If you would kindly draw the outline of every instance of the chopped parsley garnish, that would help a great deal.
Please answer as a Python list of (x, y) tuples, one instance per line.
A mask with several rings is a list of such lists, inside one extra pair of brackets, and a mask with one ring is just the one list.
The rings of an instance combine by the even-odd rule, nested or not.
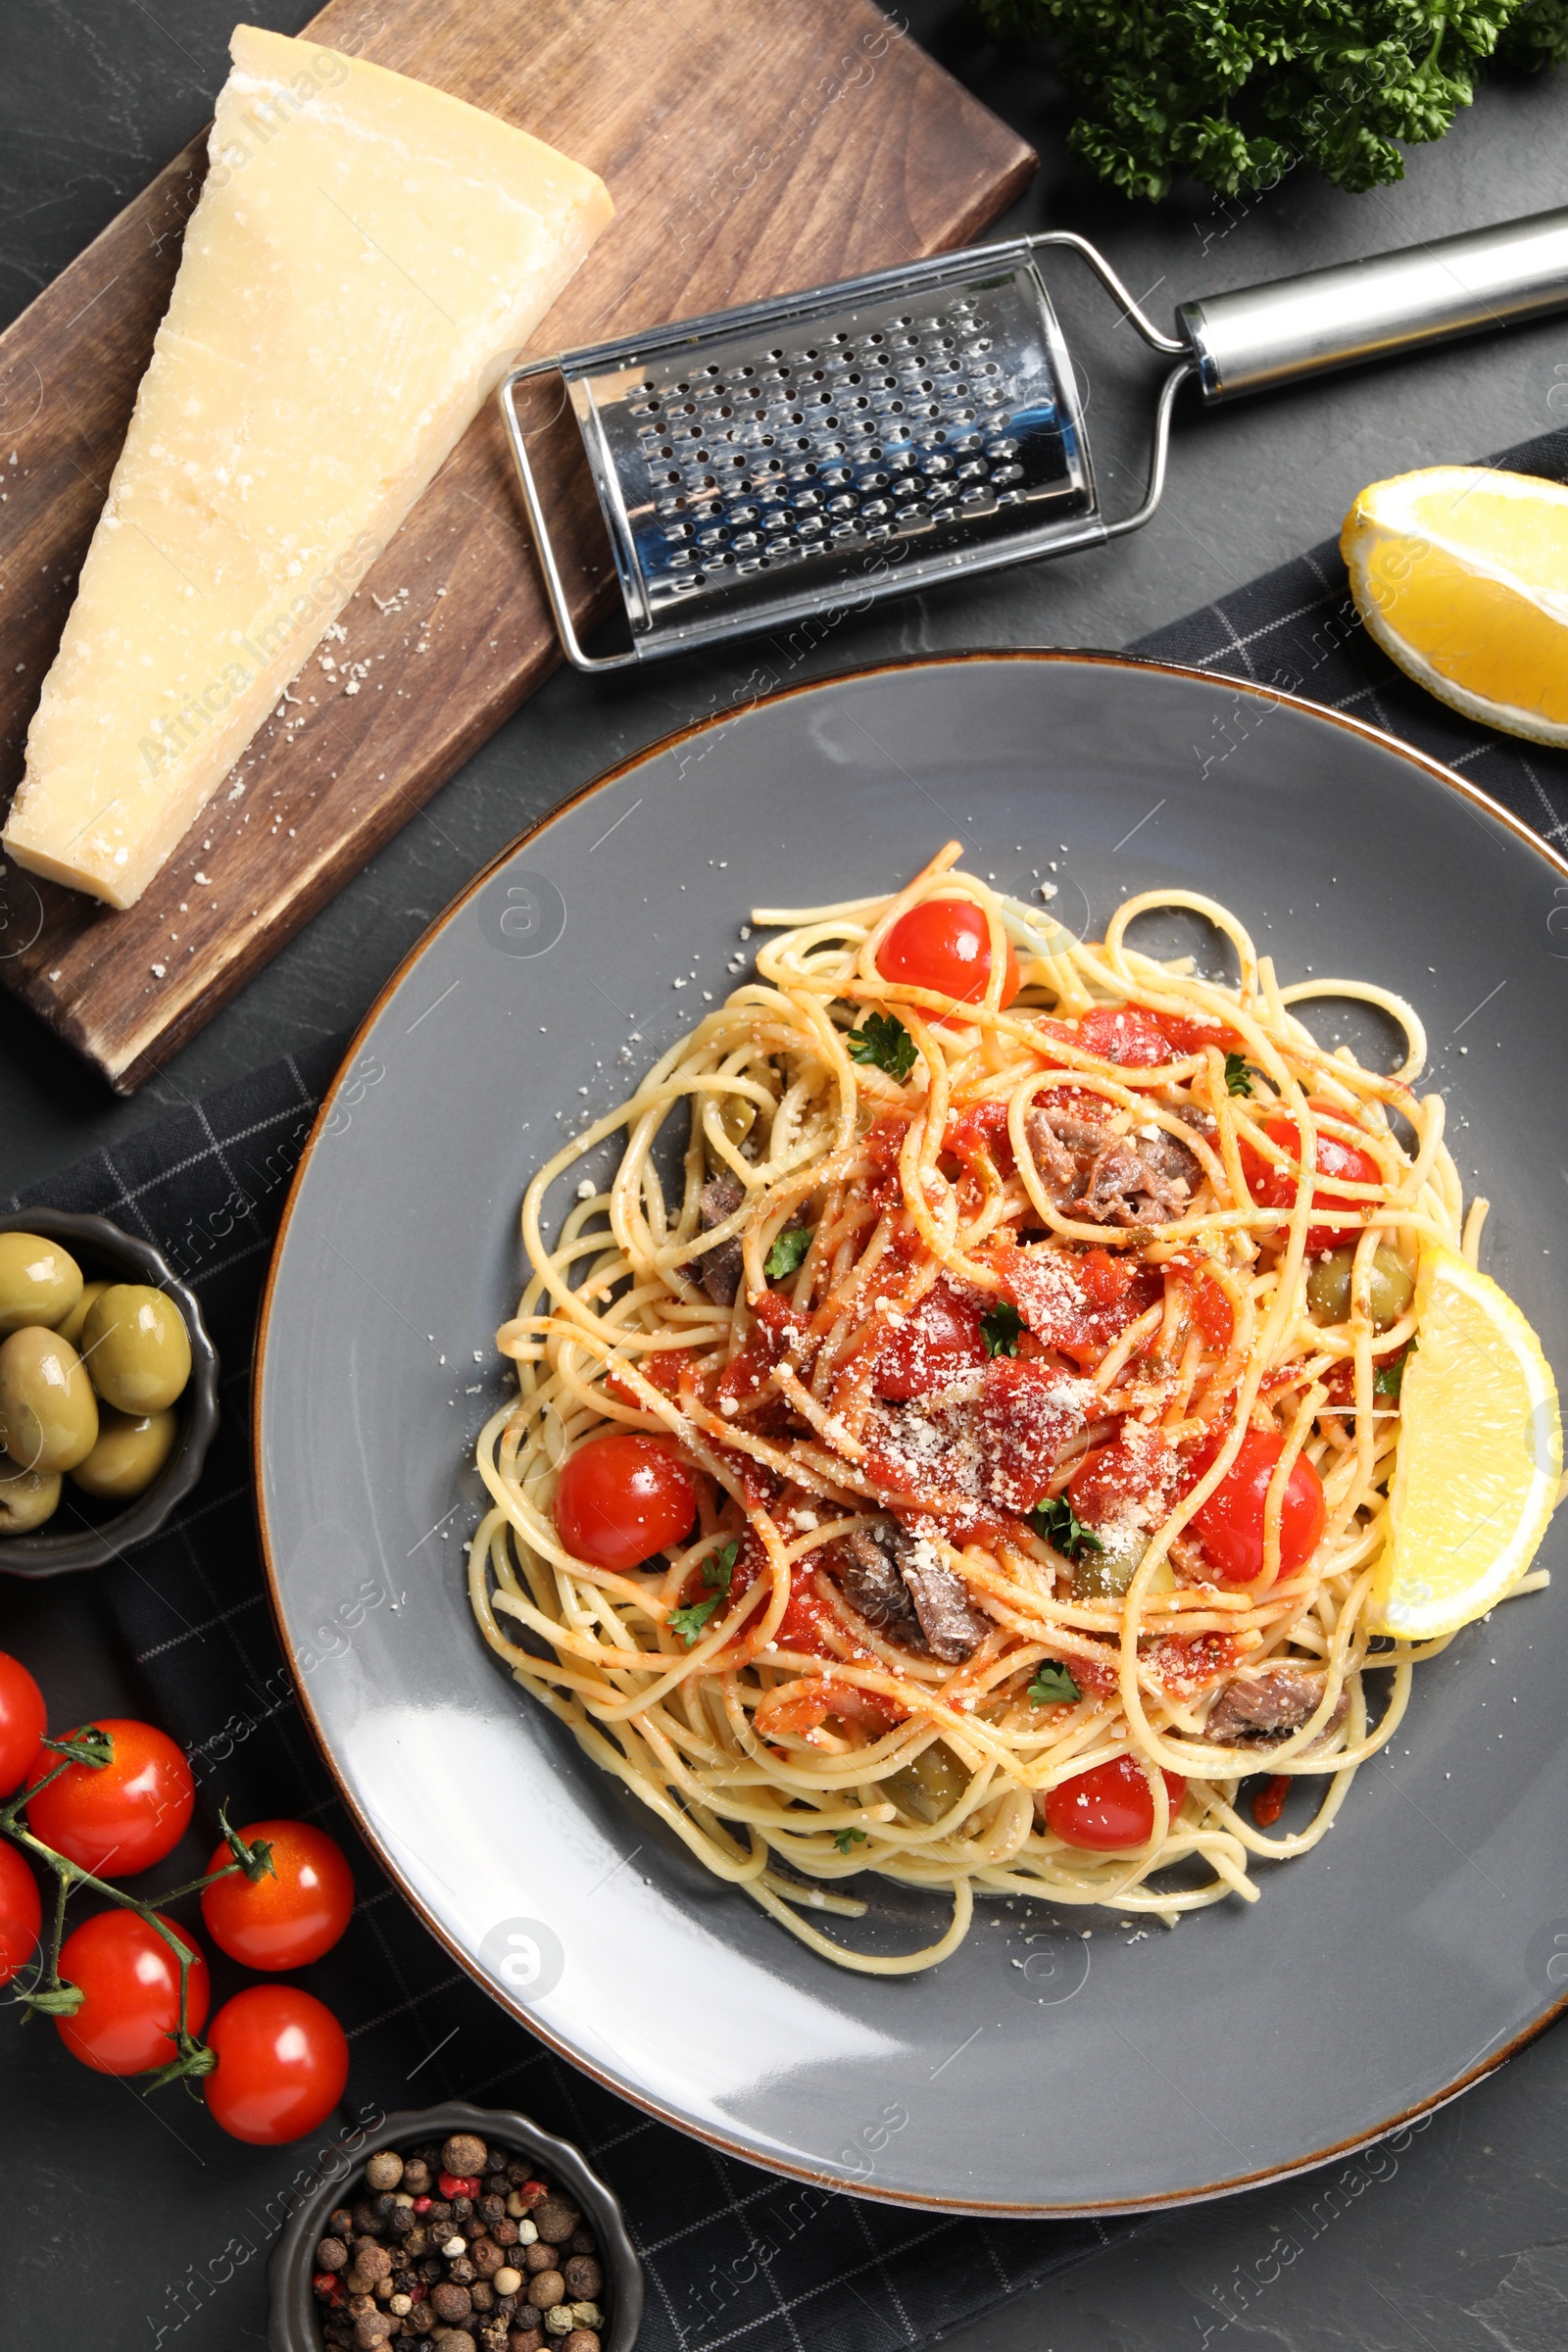
[(1252, 1093), (1252, 1079), (1260, 1074), (1248, 1063), (1244, 1055), (1238, 1053), (1228, 1053), (1225, 1058), (1225, 1074), (1227, 1093), (1231, 1096), (1250, 1097)]
[(809, 1249), (813, 1237), (812, 1228), (795, 1227), (781, 1232), (775, 1239), (765, 1262), (765, 1272), (770, 1280), (786, 1279), (798, 1271)]
[(689, 1648), (696, 1642), (708, 1622), (717, 1608), (723, 1595), (715, 1592), (709, 1599), (676, 1608), (670, 1612), (667, 1621), (669, 1628), (681, 1638)]
[(667, 1619), (670, 1629), (680, 1636), (689, 1647), (693, 1645), (720, 1603), (729, 1596), (733, 1571), (740, 1547), (739, 1539), (732, 1539), (707, 1556), (702, 1567), (703, 1584), (710, 1590), (710, 1597), (673, 1609)]
[(1087, 1552), (1102, 1553), (1105, 1547), (1100, 1538), (1076, 1518), (1064, 1494), (1039, 1505), (1029, 1515), (1037, 1532), (1062, 1555), (1076, 1563)]
[(845, 1828), (834, 1833), (834, 1842), (840, 1854), (848, 1854), (854, 1844), (866, 1841), (866, 1835), (863, 1831), (854, 1828)]
[(1025, 1327), (1018, 1309), (1009, 1301), (1001, 1301), (984, 1315), (981, 1324), (981, 1333), (989, 1357), (1015, 1355), (1020, 1335)]
[(1081, 1690), (1065, 1666), (1054, 1660), (1041, 1663), (1035, 1679), (1028, 1688), (1027, 1695), (1033, 1705), (1075, 1703), (1082, 1697)]
[(1400, 1397), (1402, 1379), (1408, 1357), (1416, 1344), (1413, 1339), (1393, 1357), (1377, 1366), (1374, 1373), (1373, 1388), (1375, 1396), (1397, 1402)]
[(729, 1592), (733, 1570), (739, 1550), (739, 1539), (732, 1539), (721, 1548), (709, 1555), (703, 1566), (703, 1581), (706, 1586), (717, 1589), (722, 1594)]
[(858, 1063), (875, 1066), (900, 1082), (906, 1081), (914, 1067), (917, 1053), (911, 1035), (897, 1016), (872, 1012), (865, 1019), (861, 1027), (851, 1032), (847, 1041), (850, 1057)]

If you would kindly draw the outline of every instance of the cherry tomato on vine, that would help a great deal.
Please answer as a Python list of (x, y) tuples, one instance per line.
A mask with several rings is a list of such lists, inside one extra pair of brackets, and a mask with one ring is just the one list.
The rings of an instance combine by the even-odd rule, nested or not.
[(10, 1795), (27, 1776), (47, 1728), (46, 1706), (38, 1684), (20, 1660), (0, 1650), (0, 1800)]
[(575, 1556), (613, 1571), (626, 1570), (686, 1537), (697, 1515), (697, 1494), (689, 1473), (664, 1442), (626, 1431), (593, 1440), (568, 1458), (561, 1474), (554, 1504), (555, 1524), (564, 1544)]
[[(1336, 1177), (1352, 1183), (1375, 1185), (1382, 1181), (1383, 1169), (1368, 1152), (1320, 1130), (1316, 1139), (1316, 1173), (1313, 1189), (1313, 1204), (1319, 1211), (1345, 1210), (1348, 1218), (1344, 1226), (1316, 1225), (1307, 1228), (1305, 1253), (1311, 1257), (1352, 1241), (1368, 1204), (1326, 1189), (1321, 1179)], [(1243, 1168), (1251, 1197), (1261, 1205), (1285, 1209), (1292, 1208), (1298, 1197), (1298, 1179), (1294, 1170), (1263, 1159), (1259, 1153), (1244, 1144), (1242, 1151)], [(1263, 1133), (1293, 1158), (1300, 1153), (1300, 1137), (1294, 1119), (1284, 1115), (1266, 1120)], [(1315, 1114), (1336, 1115), (1333, 1104), (1312, 1100), (1308, 1105)]]
[(348, 2080), (349, 2054), (345, 2033), (332, 2013), (313, 1995), (291, 1985), (267, 1984), (248, 1988), (227, 2001), (214, 2018), (206, 2039), (218, 2057), (217, 2069), (204, 2078), (204, 2093), (215, 2121), (232, 2136), (255, 2145), (278, 2145), (314, 2131), (337, 2105)]
[[(270, 1845), (271, 1874), (252, 1881), (240, 1870), (205, 1888), (200, 1899), (204, 1924), (215, 1944), (230, 1957), (261, 1970), (293, 1969), (317, 1960), (336, 1943), (347, 1926), (354, 1902), (353, 1881), (346, 1857), (331, 1837), (310, 1825), (283, 1820), (265, 1820), (247, 1825), (239, 1834), (246, 1843), (263, 1838)], [(209, 1874), (221, 1870), (233, 1859), (225, 1842), (219, 1844), (206, 1866)]]
[(41, 1925), (41, 1899), (38, 1885), (23, 1854), (11, 1843), (0, 1842), (0, 1984), (6, 1984), (30, 1960), (37, 1945)]
[[(985, 914), (971, 900), (940, 897), (923, 902), (908, 909), (892, 927), (877, 952), (877, 967), (886, 979), (943, 994), (966, 1004), (982, 1000), (991, 972), (990, 929)], [(1009, 942), (1000, 1004), (1004, 1009), (1018, 994), (1020, 979), (1016, 956)]]
[[(174, 2059), (179, 2007), (179, 1964), (173, 1951), (139, 1913), (111, 1909), (84, 1920), (63, 1943), (59, 1964), (61, 1979), (79, 1987), (86, 1997), (74, 2015), (54, 2020), (62, 2040), (74, 2056), (93, 2070), (115, 2075), (134, 2075), (161, 2067)], [(206, 1960), (189, 1930), (165, 1919), (194, 1956), (188, 1982), (187, 2024), (192, 2034), (199, 2034), (210, 2005), (210, 1978)]]
[[(1281, 1434), (1248, 1430), (1233, 1464), (1219, 1486), (1194, 1515), (1190, 1524), (1223, 1583), (1250, 1583), (1261, 1575), (1264, 1563), (1264, 1513), (1269, 1483), (1285, 1445)], [(1298, 1454), (1286, 1483), (1280, 1518), (1280, 1578), (1287, 1578), (1309, 1559), (1321, 1536), (1326, 1515), (1322, 1482), (1312, 1462)]]
[[(1110, 1759), (1052, 1788), (1046, 1796), (1046, 1825), (1065, 1843), (1082, 1849), (1111, 1851), (1145, 1845), (1152, 1835), (1154, 1816), (1153, 1796), (1144, 1766), (1130, 1754)], [(1172, 1817), (1180, 1806), (1186, 1789), (1185, 1778), (1166, 1771), (1163, 1775)]]
[[(95, 1728), (109, 1735), (113, 1750), (110, 1763), (100, 1768), (74, 1762), (28, 1803), (28, 1820), (35, 1835), (66, 1857), (97, 1876), (122, 1877), (137, 1874), (165, 1858), (178, 1842), (192, 1816), (195, 1788), (186, 1758), (176, 1744), (157, 1727), (131, 1719), (99, 1718)], [(33, 1778), (60, 1762), (52, 1750), (38, 1751)]]

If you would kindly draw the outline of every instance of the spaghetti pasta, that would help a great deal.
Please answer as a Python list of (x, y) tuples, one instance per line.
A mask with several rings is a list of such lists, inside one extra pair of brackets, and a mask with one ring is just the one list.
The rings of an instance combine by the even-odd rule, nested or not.
[[(1162, 1918), (1257, 1889), (1251, 1861), (1298, 1857), (1322, 1838), (1361, 1763), (1393, 1736), (1426, 1646), (1371, 1642), (1363, 1616), (1387, 1523), (1413, 1271), (1425, 1238), (1475, 1250), (1485, 1203), (1464, 1214), (1438, 1096), (1416, 1097), (1426, 1041), (1411, 1006), (1366, 982), (1280, 983), (1229, 910), (1181, 890), (1128, 899), (1093, 945), (958, 867), (952, 843), (899, 893), (815, 908), (760, 911), (756, 973), (659, 1059), (632, 1095), (541, 1167), (521, 1205), (528, 1282), (499, 1340), (519, 1384), (476, 1449), (492, 1503), (470, 1546), (469, 1594), (483, 1636), (518, 1681), (713, 1870), (827, 1958), (874, 1974), (925, 1969), (956, 1948), (978, 1894), (1020, 1894)], [(679, 1525), (645, 1557), (564, 1506), (627, 1435)], [(865, 1871), (952, 1897), (952, 1921), (935, 1942), (903, 1955), (854, 1950), (821, 1923), (864, 1911), (846, 1884)], [(1374, 1004), (1402, 1028), (1406, 1051), (1391, 1075), (1317, 1044), (1297, 1009), (1326, 996)], [(1234, 983), (1139, 950), (1135, 919), (1174, 907), (1201, 916), (1229, 944)], [(573, 1200), (548, 1239), (546, 1199), (597, 1144), (624, 1137), (610, 1188)], [(1276, 1836), (1262, 1828), (1297, 1782), (1316, 1791), (1311, 1820)], [(1247, 1806), (1242, 1782), (1267, 1771), (1273, 1803)]]

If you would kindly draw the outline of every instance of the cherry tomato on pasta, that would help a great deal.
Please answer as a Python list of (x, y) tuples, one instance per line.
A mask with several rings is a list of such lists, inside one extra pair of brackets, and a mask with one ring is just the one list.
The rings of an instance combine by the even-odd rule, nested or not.
[(206, 2039), (218, 2058), (217, 2068), (204, 2079), (204, 2094), (215, 2121), (233, 2137), (256, 2145), (276, 2145), (316, 2131), (341, 2099), (349, 2070), (348, 2042), (338, 2020), (318, 1998), (292, 1985), (267, 1984), (246, 1988), (225, 2003), (213, 2020)]
[[(63, 1943), (59, 1965), (61, 1979), (80, 1988), (85, 1998), (74, 2016), (56, 2017), (60, 2036), (73, 2055), (93, 2070), (115, 2075), (141, 2074), (169, 2063), (176, 2053), (172, 2037), (178, 2023), (179, 1964), (174, 1952), (150, 1924), (133, 1911), (110, 1910), (84, 1920)], [(194, 1956), (188, 1982), (187, 2024), (192, 2034), (199, 2034), (210, 2005), (210, 1979), (206, 1960), (189, 1930), (165, 1919)]]
[(963, 1377), (965, 1372), (983, 1366), (989, 1358), (982, 1329), (983, 1306), (941, 1278), (897, 1324), (887, 1323), (876, 1352), (875, 1393), (891, 1400), (908, 1400)]
[(767, 1385), (771, 1372), (809, 1326), (809, 1317), (796, 1312), (778, 1293), (766, 1290), (753, 1303), (753, 1327), (747, 1340), (719, 1376), (716, 1386), (716, 1396), (722, 1411), (725, 1399), (743, 1400), (752, 1397)]
[[(877, 952), (877, 967), (887, 979), (939, 993), (966, 1004), (982, 1000), (991, 972), (990, 929), (984, 912), (971, 900), (940, 897), (923, 902), (908, 909), (892, 927)], [(1004, 1009), (1015, 998), (1021, 984), (1015, 953), (1009, 943), (1000, 1004)]]
[(0, 1799), (9, 1796), (27, 1777), (47, 1729), (46, 1706), (38, 1684), (20, 1660), (0, 1650)]
[(0, 1844), (0, 1984), (6, 1984), (28, 1962), (37, 1946), (41, 1924), (41, 1898), (36, 1879), (20, 1850), (8, 1842)]
[[(662, 1395), (673, 1399), (678, 1396), (683, 1376), (695, 1362), (695, 1351), (690, 1348), (678, 1348), (652, 1351), (636, 1359), (636, 1369), (643, 1379)], [(604, 1385), (606, 1394), (621, 1403), (642, 1409), (643, 1399), (628, 1383), (612, 1374), (606, 1378)]]
[(1129, 1251), (1112, 1252), (1097, 1246), (1087, 1250), (1074, 1261), (1073, 1272), (1093, 1310), (1120, 1307), (1137, 1292), (1139, 1275), (1147, 1269)]
[[(1348, 1214), (1345, 1226), (1318, 1225), (1307, 1228), (1305, 1253), (1311, 1257), (1352, 1239), (1368, 1204), (1337, 1194), (1323, 1185), (1324, 1176), (1369, 1186), (1382, 1181), (1382, 1169), (1370, 1152), (1319, 1129), (1316, 1140), (1316, 1180), (1313, 1187), (1313, 1206), (1320, 1211), (1344, 1210)], [(1294, 1170), (1265, 1160), (1255, 1151), (1244, 1146), (1242, 1153), (1243, 1168), (1251, 1197), (1263, 1206), (1290, 1209), (1298, 1198), (1298, 1178)], [(1287, 1115), (1268, 1119), (1263, 1130), (1271, 1141), (1292, 1156), (1299, 1154), (1300, 1141), (1295, 1121)], [(1314, 1101), (1309, 1105), (1315, 1114), (1334, 1115), (1334, 1105)]]
[(1004, 1176), (1013, 1173), (1015, 1161), (1008, 1130), (1008, 1102), (993, 1099), (976, 1102), (951, 1118), (943, 1138), (943, 1150), (976, 1172), (981, 1172), (976, 1163), (986, 1162)]
[[(1222, 1483), (1194, 1515), (1190, 1525), (1222, 1582), (1250, 1584), (1261, 1575), (1264, 1563), (1264, 1510), (1270, 1481), (1285, 1446), (1280, 1434), (1249, 1430)], [(1298, 1454), (1286, 1483), (1280, 1518), (1280, 1576), (1286, 1579), (1309, 1559), (1321, 1536), (1326, 1517), (1322, 1480), (1307, 1457)]]
[(1118, 1007), (1097, 1007), (1076, 1023), (1077, 1040), (1086, 1050), (1116, 1065), (1153, 1067), (1173, 1059), (1171, 1045), (1161, 1025), (1152, 1013), (1140, 1007), (1130, 1005)]
[(626, 1431), (593, 1440), (569, 1456), (560, 1476), (554, 1506), (555, 1525), (566, 1548), (579, 1558), (619, 1572), (681, 1541), (689, 1532), (697, 1513), (697, 1494), (690, 1475), (665, 1442)]
[(1075, 1282), (1067, 1286), (1054, 1279), (1054, 1271), (1036, 1250), (996, 1249), (992, 1260), (1034, 1336), (1047, 1346), (1061, 1350), (1087, 1369), (1098, 1363), (1113, 1341), (1163, 1296), (1163, 1275), (1160, 1268), (1147, 1266), (1130, 1252), (1112, 1253), (1096, 1247), (1068, 1260)]
[[(141, 1721), (105, 1717), (95, 1727), (111, 1737), (112, 1760), (101, 1768), (74, 1762), (28, 1804), (28, 1818), (35, 1835), (69, 1859), (98, 1876), (131, 1876), (164, 1859), (178, 1842), (191, 1818), (195, 1788), (185, 1755), (164, 1732)], [(50, 1770), (60, 1760), (48, 1749), (38, 1751), (35, 1774)]]
[[(204, 1889), (201, 1899), (203, 1921), (212, 1939), (226, 1955), (260, 1971), (307, 1966), (330, 1949), (345, 1932), (353, 1908), (354, 1890), (348, 1860), (331, 1837), (310, 1825), (284, 1820), (264, 1820), (246, 1826), (239, 1834), (246, 1842), (264, 1838), (270, 1846), (271, 1871), (253, 1881), (238, 1870)], [(207, 1864), (208, 1874), (222, 1870), (232, 1858), (226, 1843), (220, 1843)]]
[(1091, 1528), (1114, 1526), (1128, 1502), (1141, 1506), (1147, 1525), (1156, 1525), (1164, 1515), (1167, 1497), (1181, 1459), (1157, 1431), (1128, 1420), (1113, 1441), (1089, 1452), (1072, 1476), (1066, 1493), (1074, 1515)]
[(1171, 1054), (1177, 1057), (1186, 1057), (1213, 1046), (1224, 1054), (1233, 1050), (1241, 1043), (1236, 1034), (1220, 1022), (1198, 1015), (1184, 1015), (1162, 1008), (1153, 1018), (1166, 1039)]
[[(1153, 1832), (1154, 1804), (1148, 1775), (1137, 1758), (1125, 1754), (1108, 1760), (1050, 1789), (1045, 1801), (1047, 1827), (1065, 1843), (1082, 1849), (1111, 1851), (1146, 1845)], [(1163, 1772), (1170, 1811), (1173, 1817), (1186, 1793), (1185, 1778)]]
[(808, 1557), (794, 1563), (791, 1574), (791, 1595), (773, 1639), (774, 1647), (820, 1656), (836, 1655), (832, 1642), (826, 1636), (838, 1623), (832, 1604), (817, 1592), (816, 1559)]
[(1212, 1045), (1225, 1052), (1234, 1042), (1233, 1034), (1216, 1021), (1131, 1005), (1096, 1007), (1076, 1021), (1046, 1019), (1039, 1024), (1047, 1034), (1077, 1045), (1113, 1065), (1155, 1068), (1176, 1059), (1184, 1059)]
[(1199, 1330), (1211, 1349), (1222, 1353), (1229, 1349), (1234, 1336), (1235, 1319), (1233, 1306), (1222, 1286), (1210, 1276), (1200, 1275), (1192, 1294), (1192, 1311)]

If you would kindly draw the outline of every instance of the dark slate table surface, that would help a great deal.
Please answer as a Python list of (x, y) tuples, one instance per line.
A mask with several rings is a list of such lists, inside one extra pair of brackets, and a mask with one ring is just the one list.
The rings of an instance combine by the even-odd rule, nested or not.
[[(975, 2352), (1198, 2352), (1221, 2340), (1314, 2352), (1559, 2352), (1568, 2341), (1568, 2228), (1563, 2207), (1568, 2036), (1556, 2031), (1410, 2137), (1298, 2181), (1151, 2222), (1054, 2285), (978, 2323), (960, 2339)], [(1325, 536), (1364, 482), (1433, 461), (1462, 461), (1544, 430), (1568, 415), (1568, 318), (1178, 422), (1165, 509), (1149, 531), (1102, 551), (901, 604), (845, 623), (790, 674), (794, 679), (887, 654), (997, 645), (1120, 646)], [(134, 1102), (118, 1102), (0, 995), (0, 1196), (283, 1051), (344, 1030), (457, 887), (530, 820), (604, 767), (727, 700), (752, 666), (746, 655), (604, 681), (561, 673), (443, 791), (437, 826), (417, 819)], [(265, 2292), (256, 2263), (202, 2297), (189, 2281), (240, 2230), (251, 2240), (297, 2159), (218, 2142), (171, 2098), (156, 2104), (67, 2062), (50, 2030), (0, 2018), (0, 2150), (8, 2190), (6, 2338), (23, 2345), (178, 2346), (200, 2352), (264, 2341)], [(907, 29), (1041, 149), (1040, 177), (1007, 225), (1069, 225), (1097, 239), (1156, 316), (1175, 300), (1568, 202), (1568, 79), (1497, 77), (1441, 145), (1412, 152), (1402, 185), (1352, 199), (1299, 171), (1255, 202), (1189, 197), (1136, 207), (1080, 180), (1064, 156), (1068, 116), (1057, 84), (1026, 50), (998, 51), (952, 0), (908, 0)], [(6, 0), (0, 15), (0, 325), (10, 320), (204, 121), (224, 72), (234, 0)], [(91, 1577), (0, 1593), (0, 1642), (30, 1661), (65, 1720), (138, 1706), (102, 1620)], [(1099, 298), (1059, 271), (1109, 505), (1132, 501), (1143, 451), (1148, 377), (1128, 365)], [(309, 0), (255, 0), (256, 19), (291, 32), (310, 16)], [(1399, 1967), (1397, 1939), (1382, 1938), (1367, 1965)], [(1062, 2129), (1044, 2081), (1039, 2128)]]

